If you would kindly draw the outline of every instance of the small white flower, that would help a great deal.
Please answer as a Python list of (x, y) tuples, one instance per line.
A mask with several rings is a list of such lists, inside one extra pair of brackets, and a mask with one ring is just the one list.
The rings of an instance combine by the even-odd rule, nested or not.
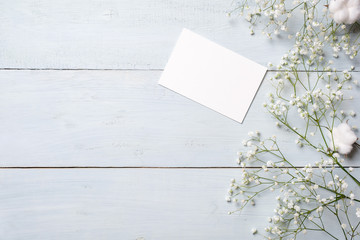
[(314, 104), (313, 105), (313, 111), (317, 111), (319, 108), (319, 107), (316, 103)]
[(316, 212), (322, 212), (323, 211), (323, 207), (321, 206), (318, 208), (317, 208)]
[(344, 224), (341, 224), (341, 227), (344, 229), (346, 229), (346, 224), (342, 223)]
[(360, 208), (356, 208), (356, 215), (359, 219), (360, 217)]
[(355, 196), (352, 192), (349, 196), (352, 201), (355, 197)]
[(332, 185), (333, 187), (334, 183), (333, 181), (329, 181), (327, 184), (327, 186), (331, 187)]
[(268, 161), (267, 163), (267, 167), (271, 167), (275, 164), (271, 161)]
[[(336, 150), (341, 154), (346, 154), (350, 153), (353, 148), (353, 145), (357, 139), (356, 135), (355, 134), (347, 123), (341, 123), (338, 127), (334, 127), (332, 137), (333, 135), (333, 139), (331, 138), (331, 134), (329, 134), (331, 140), (331, 144), (330, 145), (331, 149)], [(335, 145), (335, 149), (333, 149), (334, 144)]]
[(251, 230), (252, 234), (256, 234), (257, 233), (257, 229), (256, 228), (252, 228)]

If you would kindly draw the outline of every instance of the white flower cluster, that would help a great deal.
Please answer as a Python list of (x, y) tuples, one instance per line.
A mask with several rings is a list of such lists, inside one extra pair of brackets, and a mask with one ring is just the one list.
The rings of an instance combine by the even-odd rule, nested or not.
[[(240, 204), (240, 210), (249, 205), (255, 206), (255, 197), (260, 193), (267, 191), (281, 193), (276, 198), (278, 203), (274, 211), (276, 214), (269, 219), (270, 225), (265, 228), (265, 232), (272, 235), (268, 239), (278, 239), (288, 235), (287, 226), (293, 226), (298, 230), (293, 234), (294, 239), (299, 232), (304, 233), (308, 231), (304, 224), (306, 222), (320, 223), (320, 215), (329, 208), (334, 209), (333, 211), (341, 211), (345, 208), (352, 208), (360, 218), (360, 207), (355, 205), (359, 201), (353, 191), (349, 190), (349, 184), (345, 177), (335, 173), (338, 169), (336, 167), (338, 163), (343, 163), (344, 159), (336, 152), (331, 155), (316, 162), (314, 166), (307, 164), (302, 168), (296, 168), (282, 156), (284, 155), (278, 147), (275, 136), (267, 139), (262, 139), (260, 132), (256, 131), (248, 133), (249, 139), (243, 141), (243, 145), (249, 149), (246, 153), (239, 153), (238, 162), (242, 168), (242, 174), (240, 180), (231, 179), (230, 186), (226, 200), (229, 202), (235, 202)], [(261, 163), (261, 169), (252, 171), (246, 167), (254, 162)], [(273, 156), (279, 156), (274, 159), (263, 160), (260, 156), (267, 152), (271, 152)], [(253, 235), (259, 232), (255, 227), (252, 231)], [(321, 95), (318, 90), (314, 95)], [(352, 167), (347, 170), (352, 173)]]
[[(276, 192), (278, 203), (274, 215), (269, 219), (270, 225), (265, 230), (269, 234), (267, 239), (296, 239), (297, 234), (315, 230), (323, 230), (323, 213), (334, 213), (339, 220), (339, 225), (344, 230), (344, 239), (360, 235), (354, 224), (346, 220), (350, 212), (360, 218), (360, 198), (350, 186), (350, 181), (360, 187), (360, 182), (352, 174), (353, 168), (346, 168), (342, 165), (356, 142), (355, 128), (347, 124), (348, 118), (357, 116), (353, 110), (342, 109), (342, 102), (353, 98), (347, 94), (347, 90), (352, 90), (353, 86), (358, 84), (350, 72), (356, 68), (352, 65), (349, 70), (339, 71), (332, 65), (343, 51), (351, 60), (357, 55), (360, 44), (360, 32), (351, 37), (352, 26), (346, 26), (350, 17), (334, 11), (334, 5), (328, 8), (322, 0), (294, 0), (293, 4), (280, 0), (256, 0), (253, 9), (250, 1), (243, 0), (238, 9), (242, 13), (247, 13), (246, 18), (253, 26), (262, 17), (268, 20), (263, 33), (269, 38), (288, 30), (289, 19), (295, 11), (300, 11), (304, 20), (302, 28), (287, 36), (294, 40), (294, 46), (282, 58), (278, 65), (268, 64), (269, 68), (276, 71), (270, 82), (274, 87), (274, 92), (269, 95), (269, 101), (262, 104), (275, 119), (277, 126), (294, 134), (296, 145), (318, 152), (320, 160), (301, 168), (295, 166), (280, 149), (275, 136), (263, 140), (258, 131), (249, 133), (249, 139), (243, 141), (243, 145), (249, 150), (240, 153), (237, 161), (242, 171), (242, 178), (238, 181), (232, 178), (226, 201), (239, 203), (239, 212), (247, 205), (255, 205), (255, 198), (265, 191)], [(347, 3), (335, 10), (353, 13), (350, 4), (354, 0), (331, 0), (330, 5), (335, 1)], [(328, 16), (345, 19), (336, 24)], [(260, 168), (247, 169), (253, 164)], [(258, 229), (254, 228), (251, 233), (258, 234)], [(334, 59), (329, 59), (329, 49)], [(255, 31), (251, 26), (251, 35)], [(319, 8), (323, 9), (322, 14)]]
[[(292, 5), (287, 3), (283, 0), (276, 0), (272, 1), (264, 0), (257, 0), (255, 4), (251, 4), (251, 1), (244, 1), (233, 11), (240, 11), (240, 15), (246, 15), (245, 19), (255, 26), (260, 17), (267, 19), (267, 23), (264, 23), (265, 29), (262, 33), (271, 39), (273, 35), (277, 35), (283, 32), (287, 32), (289, 20), (295, 14), (292, 12), (299, 11), (304, 17), (304, 24), (301, 31), (296, 33), (295, 37), (298, 45), (303, 43), (309, 46), (313, 46), (315, 51), (322, 51), (325, 45), (331, 45), (334, 51), (334, 57), (338, 57), (338, 54), (342, 48), (352, 59), (357, 55), (360, 43), (356, 40), (352, 41), (348, 33), (349, 31), (345, 24), (351, 24), (360, 18), (360, 8), (359, 4), (360, 0), (331, 0), (329, 4), (328, 8), (324, 7), (324, 2), (320, 0), (295, 0)], [(342, 25), (336, 28), (332, 27), (332, 19), (327, 16), (333, 17), (334, 21)], [(318, 8), (323, 8), (323, 14), (319, 14)], [(292, 39), (295, 35), (289, 33), (288, 38)], [(255, 30), (251, 27), (250, 32), (253, 36)], [(306, 50), (299, 48), (302, 54), (307, 52)], [(343, 35), (340, 40), (338, 37), (339, 32)], [(308, 64), (313, 65), (310, 58)]]
[[(291, 181), (291, 183), (285, 185), (279, 189), (279, 192), (284, 193), (280, 196), (277, 196), (278, 203), (276, 208), (274, 209), (275, 215), (268, 220), (272, 224), (265, 228), (265, 232), (268, 232), (282, 238), (287, 231), (286, 226), (291, 227), (287, 224), (289, 222), (296, 227), (298, 232), (304, 233), (305, 228), (304, 227), (304, 220), (307, 219), (307, 221), (315, 223), (320, 220), (318, 216), (322, 215), (323, 211), (328, 208), (332, 208), (336, 211), (341, 209), (342, 205), (336, 200), (338, 196), (335, 194), (331, 194), (327, 196), (324, 196), (319, 193), (323, 187), (316, 184), (309, 184), (309, 181), (305, 181), (301, 178), (296, 181)], [(348, 186), (347, 182), (335, 174), (334, 177), (334, 182), (330, 180), (327, 186), (330, 189), (342, 189), (338, 192), (344, 193), (347, 190)], [(355, 206), (355, 194), (351, 192), (347, 195), (347, 201), (344, 202), (347, 208)], [(356, 211), (360, 218), (360, 208), (356, 208)], [(309, 165), (306, 169), (312, 169)], [(270, 239), (278, 239), (276, 236)], [(291, 187), (292, 184), (295, 187)], [(310, 209), (309, 206), (313, 206)]]

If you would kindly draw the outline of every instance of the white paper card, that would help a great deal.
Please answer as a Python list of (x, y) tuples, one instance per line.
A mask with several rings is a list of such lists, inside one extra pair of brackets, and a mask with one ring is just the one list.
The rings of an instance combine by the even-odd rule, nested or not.
[(242, 123), (245, 116), (267, 70), (264, 66), (260, 65), (213, 42), (187, 29), (183, 29), (164, 71), (159, 81), (159, 84), (214, 110), (230, 118)]

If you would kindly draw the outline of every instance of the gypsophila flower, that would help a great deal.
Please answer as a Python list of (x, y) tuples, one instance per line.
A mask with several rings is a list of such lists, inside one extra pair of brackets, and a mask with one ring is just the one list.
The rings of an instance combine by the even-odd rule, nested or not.
[(355, 196), (352, 192), (349, 196), (352, 201), (355, 197)]
[(323, 207), (321, 206), (315, 211), (320, 212), (324, 211), (323, 210)]
[[(262, 138), (250, 130), (249, 139), (243, 142), (244, 146), (250, 148), (239, 157), (243, 175), (241, 181), (230, 182), (230, 186), (233, 190), (231, 197), (242, 196), (238, 203), (241, 211), (245, 206), (255, 204), (254, 199), (261, 196), (264, 191), (276, 192), (277, 203), (274, 216), (270, 218), (264, 237), (270, 239), (296, 239), (298, 233), (310, 231), (323, 231), (322, 219), (330, 213), (339, 217), (339, 225), (344, 229), (342, 239), (360, 237), (360, 231), (354, 230), (357, 223), (351, 223), (346, 220), (348, 215), (353, 213), (360, 217), (359, 201), (353, 183), (360, 187), (360, 183), (352, 174), (354, 168), (341, 166), (355, 144), (356, 137), (354, 132), (356, 128), (346, 127), (346, 116), (355, 116), (355, 112), (343, 110), (342, 102), (354, 99), (349, 92), (354, 91), (353, 86), (358, 84), (357, 75), (352, 76), (353, 66), (344, 71), (336, 69), (338, 60), (330, 58), (332, 54), (336, 59), (342, 55), (351, 59), (357, 56), (360, 46), (360, 32), (353, 30), (357, 27), (343, 24), (355, 15), (339, 15), (339, 11), (350, 10), (348, 4), (338, 5), (342, 3), (353, 3), (360, 0), (336, 0), (328, 1), (332, 6), (323, 7), (326, 2), (318, 0), (296, 0), (287, 4), (282, 0), (269, 1), (265, 0), (247, 1), (243, 0), (238, 9), (251, 24), (250, 32), (256, 31), (256, 24), (264, 24), (263, 34), (271, 39), (276, 35), (283, 35), (282, 31), (287, 31), (290, 18), (298, 11), (304, 20), (304, 24), (298, 29), (288, 28), (295, 32), (285, 34), (293, 42), (293, 46), (275, 65), (269, 62), (268, 67), (274, 71), (268, 79), (274, 90), (268, 94), (268, 100), (263, 105), (273, 118), (279, 130), (291, 133), (296, 144), (302, 148), (301, 153), (309, 149), (320, 158), (314, 160), (316, 164), (302, 163), (303, 167), (297, 167), (298, 162), (290, 158), (298, 154), (283, 152), (282, 140), (278, 141), (276, 137)], [(301, 161), (313, 160), (306, 155), (298, 155)], [(335, 24), (329, 15), (342, 23)], [(252, 165), (256, 168), (245, 168)], [(341, 8), (335, 9), (336, 4)]]

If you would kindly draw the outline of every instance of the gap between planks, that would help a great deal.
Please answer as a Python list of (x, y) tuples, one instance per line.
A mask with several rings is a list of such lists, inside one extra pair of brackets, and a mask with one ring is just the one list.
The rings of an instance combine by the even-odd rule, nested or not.
[[(127, 69), (107, 68), (0, 68), (0, 71), (162, 71), (165, 69)], [(312, 70), (297, 70), (297, 72), (332, 72), (332, 71)], [(286, 72), (286, 70), (282, 70), (268, 69), (267, 72)], [(360, 72), (359, 70), (349, 70), (349, 72), (353, 73)], [(342, 70), (337, 71), (340, 72), (344, 70)]]
[[(113, 166), (61, 166), (57, 167), (47, 166), (14, 166), (10, 167), (0, 167), (0, 169), (242, 169), (244, 168), (238, 167), (218, 167), (220, 166), (214, 167), (150, 167), (128, 166), (119, 167)], [(344, 168), (349, 168), (351, 167), (355, 169), (360, 168), (360, 166), (344, 166)], [(257, 167), (253, 166), (255, 167), (246, 167), (245, 169), (260, 169), (263, 167)], [(306, 166), (304, 166), (294, 166), (297, 168), (302, 168)], [(316, 166), (311, 167), (315, 169), (319, 168)], [(282, 169), (287, 167), (279, 167), (279, 169)], [(336, 166), (335, 168), (341, 168), (337, 166)], [(271, 168), (273, 167), (268, 167)]]

